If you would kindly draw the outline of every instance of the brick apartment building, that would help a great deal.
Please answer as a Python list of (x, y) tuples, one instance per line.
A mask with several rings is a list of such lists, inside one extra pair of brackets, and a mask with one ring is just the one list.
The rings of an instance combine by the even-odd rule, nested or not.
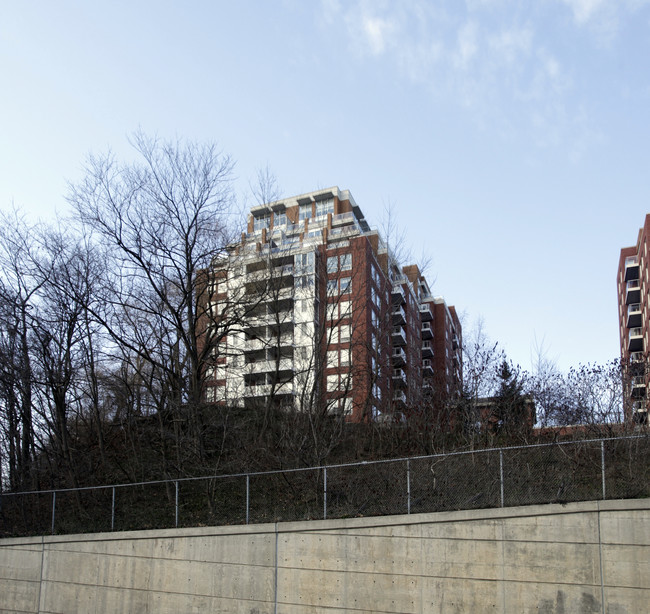
[(462, 385), (462, 330), (454, 307), (431, 295), (427, 281), (416, 265), (401, 267), (378, 232), (371, 229), (349, 191), (334, 187), (255, 207), (249, 213), (248, 226), (240, 241), (230, 247), (229, 256), (214, 263), (212, 307), (217, 318), (224, 319), (237, 307), (243, 315), (216, 347), (213, 364), (207, 369), (206, 398), (209, 402), (228, 403), (251, 408), (269, 404), (288, 405), (301, 410), (345, 415), (349, 421), (394, 419), (420, 409), (424, 403), (444, 403), (459, 396)]
[(650, 373), (646, 367), (650, 342), (649, 314), (650, 266), (648, 244), (650, 240), (650, 213), (645, 218), (644, 226), (639, 231), (636, 245), (621, 249), (617, 274), (618, 309), (621, 358), (624, 371), (624, 410), (626, 418), (647, 425), (648, 402), (647, 391)]

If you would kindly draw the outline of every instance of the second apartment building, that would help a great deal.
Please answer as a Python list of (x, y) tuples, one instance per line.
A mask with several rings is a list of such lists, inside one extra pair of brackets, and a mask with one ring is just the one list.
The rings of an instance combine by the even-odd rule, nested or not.
[(642, 424), (648, 424), (648, 386), (650, 382), (650, 372), (647, 367), (650, 344), (650, 255), (649, 251), (650, 235), (650, 213), (645, 218), (643, 227), (639, 229), (635, 245), (621, 249), (617, 273), (617, 284), (619, 331), (621, 354), (621, 362), (623, 366), (624, 410), (626, 418)]

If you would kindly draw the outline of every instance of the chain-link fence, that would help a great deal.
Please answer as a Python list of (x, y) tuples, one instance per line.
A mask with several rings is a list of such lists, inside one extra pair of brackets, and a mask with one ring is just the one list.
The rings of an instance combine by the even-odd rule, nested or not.
[(402, 514), (601, 499), (650, 497), (650, 437), (629, 437), (467, 451), (436, 455), (300, 469), (60, 490), (0, 494), (0, 536), (35, 535), (256, 523)]

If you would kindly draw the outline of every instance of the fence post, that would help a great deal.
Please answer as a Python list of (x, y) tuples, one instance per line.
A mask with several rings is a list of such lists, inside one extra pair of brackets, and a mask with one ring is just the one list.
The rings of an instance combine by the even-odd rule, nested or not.
[(410, 514), (411, 503), (410, 482), (410, 459), (407, 459), (406, 463), (407, 465), (407, 514)]
[(327, 519), (327, 468), (325, 467), (323, 468), (324, 478), (324, 520)]
[(177, 479), (175, 482), (175, 525), (176, 529), (178, 527), (179, 513), (179, 485)]
[(246, 523), (248, 526), (249, 522), (250, 500), (250, 493), (249, 474), (246, 474)]
[(116, 490), (114, 485), (112, 488), (112, 495), (111, 516), (111, 531), (114, 531), (115, 513), (115, 492)]
[(604, 440), (601, 440), (601, 463), (602, 485), (602, 496), (603, 500), (606, 499), (606, 491), (605, 468), (605, 453)]
[(53, 491), (52, 500), (52, 509), (51, 528), (51, 532), (53, 536), (55, 532), (55, 517), (56, 495), (56, 491)]
[(504, 508), (504, 479), (503, 456), (503, 450), (501, 449), (499, 450), (500, 470), (500, 506)]

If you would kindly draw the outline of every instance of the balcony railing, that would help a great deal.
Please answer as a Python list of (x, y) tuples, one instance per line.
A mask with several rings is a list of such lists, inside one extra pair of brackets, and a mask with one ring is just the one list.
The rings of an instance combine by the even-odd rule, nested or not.
[(424, 376), (429, 376), (433, 375), (434, 370), (433, 369), (433, 364), (431, 360), (429, 359), (424, 359), (422, 364), (423, 364), (422, 372)]
[(633, 352), (643, 351), (644, 347), (643, 331), (641, 327), (637, 327), (630, 329), (629, 333), (628, 342), (628, 351)]
[(399, 345), (406, 345), (406, 335), (402, 327), (397, 326), (393, 328), (392, 335), (392, 343)]
[(407, 379), (406, 381), (406, 376), (405, 372), (401, 369), (393, 369), (392, 379), (394, 384), (398, 386), (402, 386), (406, 385)]
[(432, 321), (433, 317), (430, 304), (424, 303), (425, 304), (420, 304), (419, 308), (420, 316), (421, 320), (426, 321)]
[(393, 324), (406, 324), (406, 313), (404, 307), (401, 305), (397, 304), (392, 307), (392, 318)]
[(627, 322), (626, 324), (628, 328), (638, 327), (642, 325), (642, 316), (641, 305), (638, 303), (633, 303), (628, 305), (627, 314)]
[(639, 278), (639, 261), (637, 256), (627, 257), (625, 263), (625, 281), (631, 280), (635, 280)]
[(429, 339), (433, 338), (433, 329), (430, 323), (428, 322), (423, 322), (421, 328), (421, 335), (423, 339)]
[(394, 284), (392, 288), (392, 298), (394, 302), (398, 303), (402, 303), (402, 304), (406, 302), (404, 288), (399, 284)]
[(392, 355), (393, 363), (396, 365), (405, 364), (406, 360), (406, 354), (403, 348), (395, 346), (397, 347), (393, 347)]

